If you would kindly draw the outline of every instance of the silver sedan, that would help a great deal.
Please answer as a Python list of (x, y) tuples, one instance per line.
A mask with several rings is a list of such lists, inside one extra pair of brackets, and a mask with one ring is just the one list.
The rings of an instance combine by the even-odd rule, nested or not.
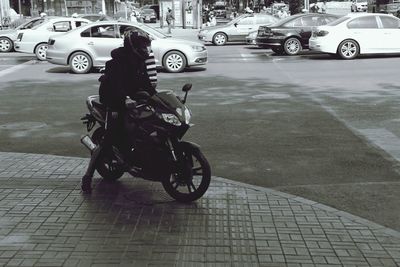
[(203, 44), (169, 37), (149, 26), (142, 24), (133, 24), (128, 22), (110, 21), (92, 23), (71, 31), (63, 35), (50, 38), (48, 43), (47, 60), (54, 64), (65, 65), (69, 65), (72, 71), (79, 74), (89, 72), (92, 67), (99, 68), (105, 66), (106, 61), (111, 59), (110, 52), (114, 49), (123, 45), (123, 34), (127, 28), (136, 28), (149, 34), (152, 41), (152, 46), (157, 66), (165, 68), (169, 72), (181, 72), (187, 67), (207, 64), (207, 52), (206, 48)]
[(16, 28), (14, 29), (0, 30), (0, 52), (10, 52), (14, 47), (14, 42), (17, 38), (18, 34), (22, 31), (28, 29), (30, 29), (44, 22), (45, 18), (38, 17), (30, 20), (22, 24)]
[(199, 40), (206, 42), (211, 42), (214, 44), (219, 46), (224, 45), (228, 42), (240, 42), (245, 43), (247, 35), (251, 32), (258, 30), (259, 26), (267, 26), (272, 24), (278, 21), (278, 19), (268, 14), (259, 13), (255, 14), (245, 14), (238, 17), (226, 24), (209, 27), (207, 27), (199, 31), (198, 36)]

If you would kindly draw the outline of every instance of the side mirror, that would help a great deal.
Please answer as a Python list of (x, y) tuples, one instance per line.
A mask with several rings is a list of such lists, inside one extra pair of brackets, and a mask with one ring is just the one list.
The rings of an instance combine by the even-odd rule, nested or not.
[(192, 86), (192, 84), (190, 83), (188, 83), (184, 85), (182, 89), (183, 92), (187, 92), (191, 90)]
[(238, 23), (234, 23), (234, 26), (237, 27), (238, 25)]
[(184, 105), (186, 102), (187, 96), (189, 91), (191, 90), (192, 86), (192, 84), (190, 83), (188, 83), (184, 85), (182, 89), (183, 92), (185, 92), (184, 98), (182, 102)]

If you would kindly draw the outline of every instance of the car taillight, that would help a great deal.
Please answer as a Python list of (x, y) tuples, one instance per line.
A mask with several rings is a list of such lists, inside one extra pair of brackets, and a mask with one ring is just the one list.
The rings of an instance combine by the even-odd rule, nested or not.
[(54, 39), (49, 39), (48, 41), (48, 45), (54, 45), (55, 41)]
[(318, 31), (313, 31), (312, 36), (315, 37), (321, 37), (325, 36), (330, 32), (323, 30), (319, 30), (321, 31), (316, 30)]
[(17, 39), (17, 41), (21, 41), (23, 36), (23, 33), (19, 33)]
[(260, 26), (258, 32), (258, 34), (256, 35), (261, 36), (268, 35), (272, 35), (272, 32), (270, 28), (264, 26)]

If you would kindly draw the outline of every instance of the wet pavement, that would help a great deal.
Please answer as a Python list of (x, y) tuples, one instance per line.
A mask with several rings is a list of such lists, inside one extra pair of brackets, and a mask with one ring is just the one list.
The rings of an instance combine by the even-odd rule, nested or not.
[(355, 216), (306, 199), (264, 188), (214, 177), (206, 196), (191, 204), (180, 204), (169, 198), (158, 183), (125, 177), (114, 183), (108, 183), (97, 177), (94, 181), (94, 191), (89, 197), (80, 192), (80, 179), (89, 160), (82, 158), (20, 153), (0, 153), (0, 266), (7, 266), (306, 266), (400, 266), (400, 233)]

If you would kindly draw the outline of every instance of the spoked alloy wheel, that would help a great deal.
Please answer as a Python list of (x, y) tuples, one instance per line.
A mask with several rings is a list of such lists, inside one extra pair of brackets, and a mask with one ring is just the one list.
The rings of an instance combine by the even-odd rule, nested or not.
[(75, 52), (71, 57), (70, 62), (70, 66), (72, 71), (77, 74), (83, 74), (89, 72), (92, 67), (92, 61), (90, 57), (90, 56), (85, 53), (81, 52)]
[(359, 53), (359, 47), (357, 43), (353, 40), (345, 40), (339, 45), (338, 50), (338, 54), (341, 58), (346, 59), (353, 59), (357, 57)]
[(35, 50), (35, 54), (38, 60), (42, 61), (46, 60), (46, 55), (48, 47), (47, 43), (42, 43), (37, 46)]
[[(109, 180), (113, 181), (119, 179), (124, 173), (123, 167), (119, 165), (115, 156), (112, 152), (103, 150), (98, 157), (96, 165), (96, 170), (105, 180)], [(97, 146), (101, 143), (105, 133), (103, 128), (99, 128), (95, 130), (92, 136), (92, 140)]]
[(222, 33), (216, 33), (213, 38), (213, 43), (218, 46), (222, 46), (226, 44), (227, 40), (227, 38), (226, 34)]
[(170, 176), (169, 179), (165, 179), (162, 183), (165, 190), (169, 195), (175, 199), (180, 202), (191, 202), (196, 200), (203, 196), (207, 190), (209, 186), (211, 178), (211, 172), (210, 167), (208, 162), (202, 153), (199, 149), (191, 148), (186, 148), (184, 154), (185, 164), (184, 162), (185, 167), (179, 173), (175, 173)]
[(177, 51), (172, 51), (168, 53), (167, 53), (164, 58), (164, 66), (167, 71), (173, 73), (182, 72), (186, 66), (186, 59), (184, 55), (181, 52)]
[(0, 40), (0, 52), (10, 52), (12, 50), (13, 46), (13, 44), (11, 40), (7, 38), (3, 37), (1, 37)]
[(289, 39), (285, 41), (284, 46), (284, 50), (287, 55), (296, 55), (302, 50), (302, 46), (300, 40), (296, 38), (289, 38)]

